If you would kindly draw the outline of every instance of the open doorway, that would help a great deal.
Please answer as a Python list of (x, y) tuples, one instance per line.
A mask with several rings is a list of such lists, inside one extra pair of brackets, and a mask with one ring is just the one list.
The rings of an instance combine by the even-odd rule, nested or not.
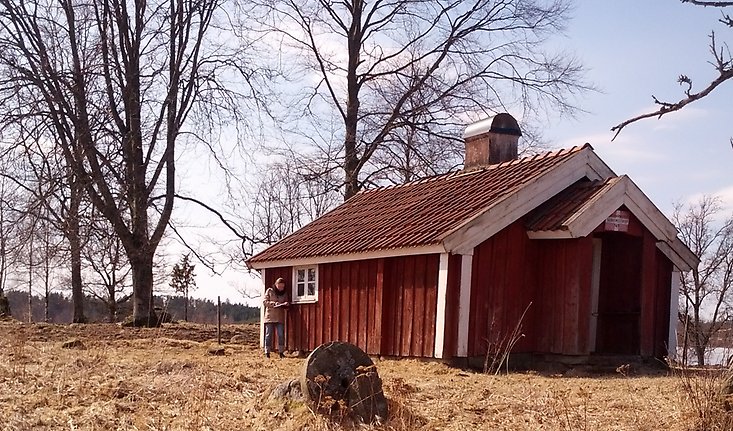
[(593, 295), (593, 315), (591, 331), (595, 328), (595, 343), (594, 353), (599, 354), (638, 355), (640, 351), (641, 277), (642, 238), (619, 232), (604, 232), (595, 236)]

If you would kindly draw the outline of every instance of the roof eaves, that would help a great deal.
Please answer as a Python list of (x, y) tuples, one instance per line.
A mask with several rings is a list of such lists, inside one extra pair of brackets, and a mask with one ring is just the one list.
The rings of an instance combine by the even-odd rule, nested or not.
[(568, 150), (562, 150), (545, 154), (543, 158), (555, 157), (565, 154), (575, 153), (557, 165), (549, 168), (539, 175), (521, 183), (491, 205), (467, 219), (443, 235), (442, 241), (446, 250), (459, 253), (469, 253), (474, 247), (526, 214), (550, 198), (587, 175), (587, 171), (584, 167), (588, 164), (589, 157), (588, 153), (593, 153), (592, 147), (587, 144), (579, 148), (574, 147)]
[(626, 191), (624, 181), (625, 176), (606, 179), (605, 184), (597, 190), (563, 222), (574, 238), (586, 236), (602, 222), (613, 211), (622, 205)]
[(338, 262), (384, 258), (411, 255), (445, 253), (446, 251), (441, 244), (435, 244), (423, 246), (395, 248), (389, 248), (351, 253), (325, 254), (291, 259), (276, 259), (253, 262), (250, 268), (258, 270), (265, 268), (295, 266), (322, 264)]

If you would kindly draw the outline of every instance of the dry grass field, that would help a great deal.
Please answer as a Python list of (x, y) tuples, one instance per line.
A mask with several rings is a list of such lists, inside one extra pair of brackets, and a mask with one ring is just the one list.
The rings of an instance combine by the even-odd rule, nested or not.
[[(336, 430), (354, 427), (318, 416), (298, 402), (269, 399), (269, 390), (277, 384), (297, 376), (304, 360), (295, 358), (265, 359), (257, 347), (257, 326), (227, 326), (223, 332), (225, 356), (208, 355), (208, 348), (215, 343), (215, 327), (177, 324), (155, 329), (134, 329), (108, 325), (53, 325), (0, 322), (0, 430)], [(439, 363), (410, 360), (380, 360), (377, 364), (390, 405), (391, 417), (387, 424), (362, 428), (406, 430), (690, 430), (695, 417), (678, 376), (623, 376), (619, 374), (589, 378), (527, 373), (493, 376), (457, 369)], [(84, 345), (62, 349), (62, 343), (74, 337)], [(228, 343), (233, 335), (240, 335), (240, 343)]]

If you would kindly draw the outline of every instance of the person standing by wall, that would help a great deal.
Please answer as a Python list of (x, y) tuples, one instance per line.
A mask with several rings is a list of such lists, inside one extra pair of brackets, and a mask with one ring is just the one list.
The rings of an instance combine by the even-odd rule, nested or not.
[(278, 278), (273, 286), (267, 289), (265, 293), (263, 304), (265, 308), (264, 322), (265, 328), (265, 339), (264, 346), (265, 356), (269, 359), (273, 341), (273, 332), (277, 332), (278, 348), (279, 356), (284, 358), (285, 342), (284, 326), (285, 320), (285, 310), (289, 305), (287, 294), (285, 287), (285, 280), (282, 278)]

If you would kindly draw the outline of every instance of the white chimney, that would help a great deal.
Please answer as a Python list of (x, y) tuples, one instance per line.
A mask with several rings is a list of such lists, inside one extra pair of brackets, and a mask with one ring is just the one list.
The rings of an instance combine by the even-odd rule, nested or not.
[(464, 134), (465, 148), (464, 170), (469, 170), (483, 166), (501, 163), (507, 161), (516, 159), (518, 154), (518, 140), (522, 133), (515, 118), (507, 113), (500, 113), (493, 117), (477, 122), (466, 127)]

